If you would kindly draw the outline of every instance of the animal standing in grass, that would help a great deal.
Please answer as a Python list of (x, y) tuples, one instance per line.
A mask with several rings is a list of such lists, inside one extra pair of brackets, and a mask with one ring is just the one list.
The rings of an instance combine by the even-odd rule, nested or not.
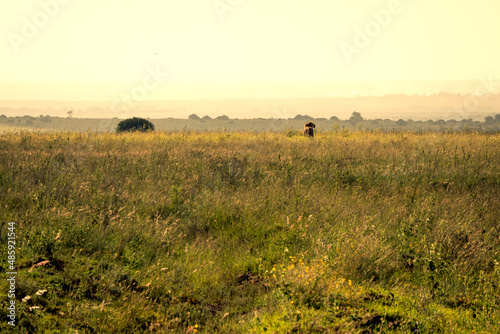
[(304, 135), (308, 137), (314, 137), (314, 128), (317, 126), (314, 123), (310, 122), (309, 122), (304, 125)]

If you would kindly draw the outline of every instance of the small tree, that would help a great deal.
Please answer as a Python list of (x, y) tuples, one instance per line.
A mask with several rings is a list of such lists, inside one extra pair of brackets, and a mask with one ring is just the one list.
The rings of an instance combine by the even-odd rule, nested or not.
[(354, 111), (349, 119), (349, 120), (351, 123), (355, 123), (363, 121), (364, 119), (359, 112)]
[(407, 126), (407, 122), (402, 119), (398, 119), (400, 120), (396, 121), (396, 124), (399, 126)]
[(298, 114), (292, 119), (297, 120), (307, 120), (314, 119), (311, 116)]
[(143, 132), (150, 131), (154, 131), (154, 125), (149, 121), (145, 119), (136, 117), (132, 117), (134, 118), (127, 119), (122, 121), (118, 123), (118, 125), (116, 129), (117, 132), (128, 132), (139, 131)]
[(490, 124), (495, 123), (495, 118), (492, 117), (492, 116), (489, 116), (485, 117), (485, 123)]
[(200, 117), (199, 116), (195, 114), (192, 114), (188, 116), (188, 119), (193, 120), (200, 120)]

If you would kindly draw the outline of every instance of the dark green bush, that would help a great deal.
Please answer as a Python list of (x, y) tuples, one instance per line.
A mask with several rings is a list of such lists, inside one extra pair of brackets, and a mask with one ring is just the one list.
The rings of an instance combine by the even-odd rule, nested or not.
[(145, 119), (136, 117), (132, 117), (134, 118), (127, 119), (122, 121), (118, 123), (116, 130), (118, 132), (140, 131), (144, 132), (149, 131), (154, 131), (154, 125), (149, 121)]

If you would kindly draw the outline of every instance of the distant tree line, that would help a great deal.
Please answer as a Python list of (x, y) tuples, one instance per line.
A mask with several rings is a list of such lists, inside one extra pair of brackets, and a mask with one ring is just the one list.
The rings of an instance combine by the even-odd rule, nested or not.
[[(208, 115), (201, 118), (195, 114), (188, 115), (188, 119), (193, 120), (230, 120), (230, 118), (225, 115), (219, 116), (213, 119)], [(368, 121), (358, 112), (354, 111), (351, 115), (346, 121), (352, 124), (355, 124), (364, 121)], [(305, 121), (312, 120), (327, 121), (327, 118), (317, 118), (307, 115), (298, 114), (294, 117), (287, 120), (298, 120)], [(497, 115), (485, 117), (485, 124), (491, 124), (500, 123), (500, 114), (495, 114)], [(433, 123), (436, 125), (443, 125), (447, 123), (453, 123), (458, 121), (454, 119), (451, 119), (447, 121), (440, 119), (435, 121), (430, 119), (425, 122), (429, 123)], [(412, 118), (405, 121), (406, 120), (400, 119), (394, 122), (401, 126), (406, 126), (409, 122), (413, 122)], [(332, 116), (328, 119), (331, 121), (343, 121), (336, 116)], [(378, 119), (374, 120), (368, 120), (372, 122), (387, 121), (393, 121), (389, 119)], [(464, 119), (459, 122), (473, 122), (475, 122), (471, 119)], [(260, 119), (265, 119), (263, 118), (257, 118)]]
[[(448, 129), (453, 131), (474, 130), (498, 133), (500, 129), (500, 114), (488, 115), (481, 121), (468, 118), (459, 120), (453, 119), (433, 119), (423, 120), (401, 119), (395, 120), (378, 118), (374, 119), (366, 119), (358, 112), (354, 111), (347, 119), (341, 119), (336, 116), (325, 118), (312, 117), (306, 114), (299, 114), (289, 118), (274, 118), (232, 119), (225, 115), (218, 116), (213, 118), (207, 115), (201, 117), (195, 114), (188, 115), (190, 120), (170, 118), (160, 119), (156, 122), (160, 129), (188, 129), (193, 128), (198, 130), (223, 128), (230, 131), (234, 130), (249, 129), (258, 131), (273, 130), (300, 129), (306, 122), (313, 121), (318, 127), (320, 132), (330, 129), (339, 129), (350, 128), (370, 130), (377, 129), (384, 131), (389, 130), (406, 129), (410, 131), (439, 131)], [(103, 130), (102, 119), (85, 119), (62, 117), (53, 117), (49, 115), (42, 115), (35, 117), (26, 115), (11, 117), (1, 114), (0, 123), (9, 126), (33, 128), (84, 130), (98, 127), (99, 131)], [(155, 131), (155, 126), (150, 120), (136, 117), (124, 121), (114, 117), (106, 131), (115, 130), (119, 132), (130, 131)]]
[[(207, 115), (201, 118), (197, 115), (196, 114), (192, 114), (188, 116), (188, 119), (193, 120), (198, 120), (203, 121), (212, 120), (212, 118), (211, 117)], [(216, 117), (215, 120), (230, 120), (230, 118), (226, 115), (223, 115)]]

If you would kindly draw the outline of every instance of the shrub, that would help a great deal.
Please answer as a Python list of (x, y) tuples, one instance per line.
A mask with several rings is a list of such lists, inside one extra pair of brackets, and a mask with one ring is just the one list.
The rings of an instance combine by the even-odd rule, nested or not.
[(396, 121), (396, 124), (399, 126), (406, 126), (407, 124), (407, 122), (402, 119), (398, 119), (400, 120)]
[(313, 119), (313, 117), (306, 115), (297, 114), (293, 119), (296, 120), (308, 120)]
[(363, 121), (364, 119), (359, 112), (356, 112), (354, 111), (349, 119), (349, 120), (351, 123), (355, 123)]
[(495, 118), (491, 116), (487, 116), (485, 119), (485, 123), (490, 124), (495, 123)]
[(134, 118), (127, 119), (120, 122), (118, 124), (117, 129), (116, 127), (117, 132), (121, 132), (142, 131), (142, 132), (149, 131), (154, 131), (154, 125), (149, 121), (145, 119), (136, 117), (132, 117)]

